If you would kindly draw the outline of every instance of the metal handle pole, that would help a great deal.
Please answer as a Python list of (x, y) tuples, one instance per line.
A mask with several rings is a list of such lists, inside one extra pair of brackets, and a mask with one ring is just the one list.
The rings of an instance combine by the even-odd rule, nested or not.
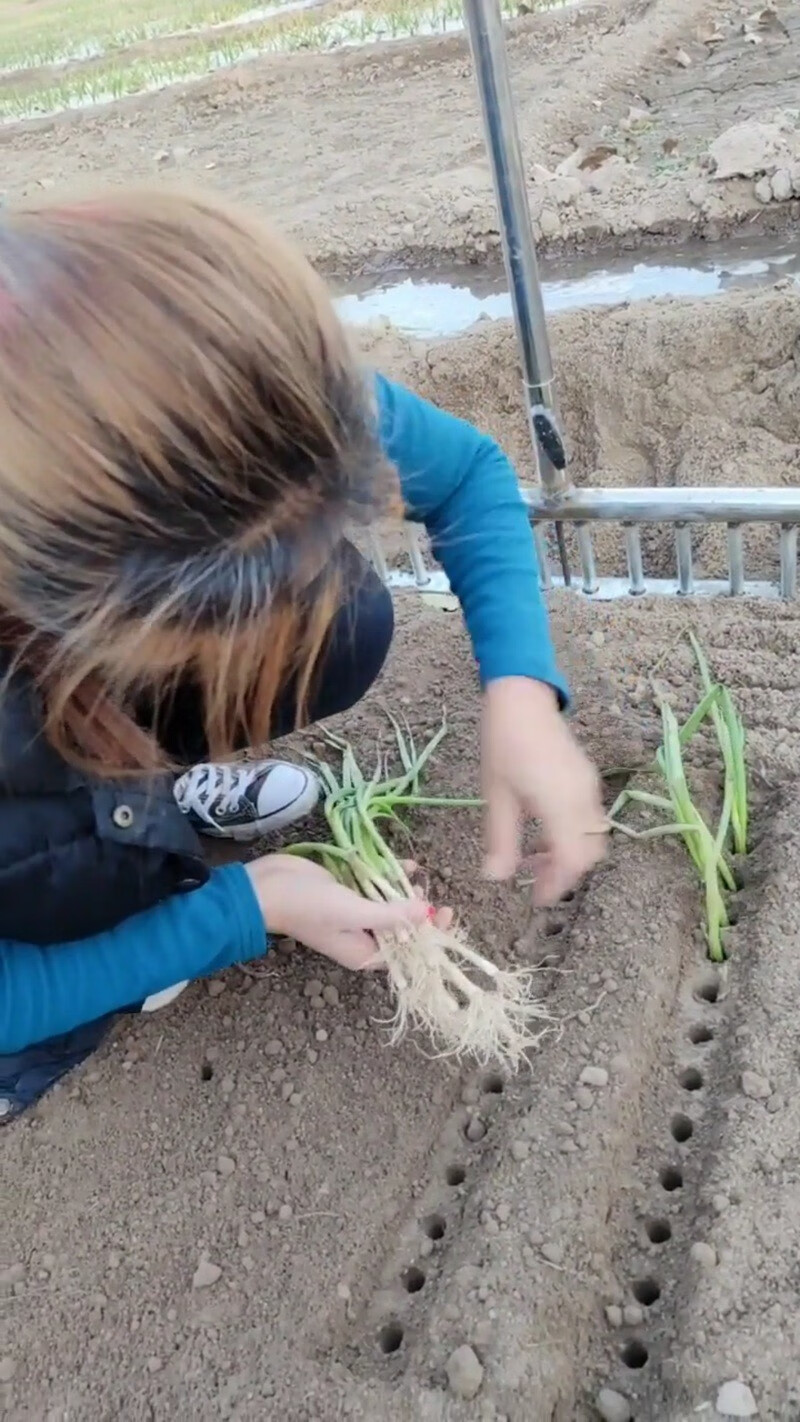
[(521, 348), (526, 401), (537, 473), (546, 500), (556, 502), (570, 484), (566, 472), (566, 453), (560, 431), (553, 391), (554, 377), (513, 103), (499, 0), (464, 0), (465, 18), (472, 50), (500, 220), (500, 228), (517, 332)]

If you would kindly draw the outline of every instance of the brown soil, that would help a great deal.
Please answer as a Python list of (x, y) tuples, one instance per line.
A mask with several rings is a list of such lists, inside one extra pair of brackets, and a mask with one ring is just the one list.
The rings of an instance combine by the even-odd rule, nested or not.
[[(200, 178), (269, 208), (327, 269), (348, 274), (381, 264), (483, 259), (499, 250), (497, 222), (466, 39), (457, 36), (323, 56), (284, 56), (218, 75), (211, 80), (98, 111), (0, 130), (4, 188), (10, 198), (46, 186), (161, 176)], [(747, 220), (749, 230), (784, 224), (794, 215), (793, 203), (759, 205), (752, 181), (736, 179), (714, 185), (699, 161), (710, 142), (734, 122), (793, 106), (797, 75), (797, 5), (780, 5), (788, 32), (767, 30), (750, 44), (738, 5), (694, 0), (612, 0), (523, 19), (510, 26), (509, 47), (536, 228), (545, 246), (631, 244), (695, 233), (713, 239)], [(578, 193), (537, 177), (537, 163), (551, 170), (581, 147), (591, 150), (600, 139), (630, 161), (601, 169)]]
[[(725, 971), (710, 972), (699, 931), (701, 896), (681, 848), (615, 839), (608, 863), (558, 912), (531, 916), (524, 887), (491, 888), (479, 882), (480, 826), (470, 815), (419, 815), (414, 841), (437, 900), (453, 902), (476, 940), (500, 959), (542, 964), (541, 992), (561, 1025), (515, 1082), (428, 1060), (413, 1042), (390, 1051), (376, 1022), (386, 1006), (380, 981), (337, 973), (305, 952), (273, 953), (256, 977), (236, 970), (149, 1019), (127, 1019), (108, 1048), (30, 1117), (2, 1132), (5, 1246), (0, 1272), (5, 1328), (0, 1353), (0, 1413), (11, 1422), (161, 1422), (161, 1418), (365, 1422), (590, 1422), (600, 1386), (628, 1397), (636, 1422), (682, 1422), (713, 1415), (721, 1384), (746, 1382), (764, 1419), (800, 1418), (796, 1294), (800, 1223), (794, 998), (797, 994), (800, 734), (799, 612), (781, 603), (638, 601), (601, 605), (565, 593), (552, 598), (553, 629), (575, 692), (577, 731), (602, 767), (646, 760), (659, 732), (651, 678), (686, 712), (698, 693), (683, 633), (695, 625), (716, 671), (732, 687), (748, 728), (755, 825)], [(378, 258), (485, 253), (493, 247), (487, 177), (464, 44), (456, 39), (384, 52), (267, 64), (198, 88), (95, 116), (3, 132), (3, 170), (9, 193), (96, 176), (118, 181), (156, 171), (156, 154), (177, 147), (173, 166), (270, 205), (322, 261), (350, 270)], [(749, 296), (572, 314), (552, 324), (560, 394), (577, 479), (599, 483), (796, 483), (800, 301), (790, 288)], [(721, 221), (717, 212), (689, 219), (686, 173), (659, 180), (658, 124), (695, 152), (735, 118), (784, 102), (792, 40), (736, 38), (734, 10), (656, 0), (651, 6), (591, 8), (519, 24), (510, 42), (529, 156), (552, 165), (600, 123), (617, 123), (645, 90), (653, 102), (639, 160), (665, 228)], [(382, 685), (342, 726), (364, 754), (385, 731), (384, 708), (401, 706), (420, 732), (435, 726), (445, 701), (453, 727), (436, 763), (435, 781), (455, 794), (476, 789), (478, 695), (459, 617), (403, 600), (396, 646)], [(529, 460), (512, 332), (502, 323), (423, 350), (388, 332), (363, 335), (369, 358), (500, 437), (525, 475)], [(562, 237), (644, 232), (643, 205), (630, 197), (600, 231), (591, 212), (562, 218)], [(485, 1369), (476, 1397), (459, 1401), (447, 1381), (447, 1361), (468, 1343)], [(748, 543), (750, 577), (774, 572), (773, 546), (765, 532)], [(710, 531), (696, 539), (698, 570), (720, 572), (722, 547)], [(656, 532), (646, 547), (650, 573), (671, 570), (670, 541)], [(716, 17), (730, 29), (726, 44), (706, 52), (693, 37)], [(727, 216), (752, 204), (751, 183), (726, 186)], [(619, 548), (610, 534), (597, 543), (601, 563), (619, 571)], [(222, 1270), (205, 1290), (191, 1287), (202, 1259)], [(585, 1066), (609, 1073), (604, 1087), (579, 1086)], [(763, 1078), (754, 1097), (743, 1092), (743, 1072)]]
[[(787, 779), (798, 765), (796, 611), (783, 607), (635, 603), (608, 609), (562, 594), (553, 609), (557, 635), (576, 694), (578, 730), (602, 765), (631, 761), (653, 745), (657, 726), (645, 674), (692, 618), (718, 671), (734, 685), (751, 733), (759, 816), (730, 969), (715, 1005), (691, 996), (710, 976), (698, 932), (700, 895), (679, 849), (620, 841), (591, 883), (559, 911), (529, 919), (526, 891), (478, 885), (479, 835), (471, 818), (420, 817), (415, 843), (437, 898), (456, 902), (476, 939), (500, 958), (546, 963), (541, 989), (563, 1025), (516, 1083), (469, 1075), (425, 1058), (412, 1043), (389, 1051), (373, 1021), (386, 1007), (378, 981), (348, 978), (301, 951), (268, 959), (263, 977), (231, 971), (219, 997), (198, 986), (165, 1014), (126, 1023), (102, 1058), (3, 1138), (3, 1176), (10, 1199), (5, 1352), (17, 1365), (3, 1414), (11, 1420), (291, 1416), (294, 1422), (340, 1418), (589, 1419), (595, 1387), (607, 1381), (635, 1401), (637, 1418), (687, 1420), (724, 1380), (742, 1373), (759, 1398), (763, 1417), (787, 1417), (796, 1355), (782, 1332), (779, 1355), (768, 1350), (769, 1335), (791, 1321), (798, 1231), (792, 1042), (794, 961), (800, 930), (789, 908), (799, 833)], [(406, 604), (391, 667), (377, 695), (345, 720), (346, 733), (365, 748), (383, 731), (382, 705), (404, 705), (416, 730), (432, 728), (445, 698), (455, 721), (435, 776), (454, 793), (474, 790), (477, 703), (468, 649), (454, 617)], [(486, 1370), (477, 1400), (458, 1404), (443, 1387), (445, 1361), (464, 1341), (473, 1345)], [(604, 1309), (634, 1304), (633, 1286), (651, 1278), (662, 1292), (642, 1320), (611, 1329)], [(695, 696), (688, 657), (676, 646), (659, 672), (683, 710)], [(740, 1073), (749, 1068), (770, 1078), (767, 1104), (741, 1096)], [(688, 1255), (694, 1242), (712, 1242), (720, 1263), (709, 1276)], [(221, 1279), (206, 1291), (191, 1288), (201, 1258), (221, 1266)], [(608, 1087), (575, 1091), (585, 1065), (609, 1071)], [(676, 1112), (696, 1123), (691, 1141), (679, 1146), (669, 1132)], [(669, 1221), (669, 1244), (650, 1245), (644, 1232), (649, 1218)], [(632, 1342), (649, 1351), (645, 1368), (628, 1369), (620, 1354)], [(315, 1006), (314, 977), (339, 989), (335, 1005)], [(702, 1090), (688, 1093), (677, 1074), (691, 1064), (703, 1073)], [(686, 1034), (699, 1022), (715, 1033), (709, 1045), (693, 1045)], [(683, 1188), (665, 1192), (658, 1172), (680, 1168)], [(779, 821), (766, 787), (781, 780)], [(479, 1141), (464, 1136), (475, 1118), (487, 1128)]]
[[(800, 294), (795, 284), (786, 281), (770, 291), (697, 301), (643, 302), (632, 306), (571, 312), (553, 318), (550, 324), (555, 368), (575, 483), (599, 486), (790, 486), (800, 479)], [(530, 476), (531, 456), (527, 422), (519, 394), (519, 358), (511, 322), (482, 322), (468, 334), (422, 346), (388, 331), (365, 331), (359, 339), (368, 358), (442, 406), (490, 431), (512, 455), (523, 479)], [(777, 566), (777, 529), (752, 525), (744, 534), (747, 578), (774, 578)], [(727, 566), (725, 526), (698, 530), (693, 538), (695, 570), (699, 577), (725, 577)], [(646, 575), (671, 576), (676, 572), (673, 536), (665, 527), (643, 530)], [(625, 561), (621, 530), (605, 529), (594, 535), (598, 564), (602, 572), (623, 574)]]

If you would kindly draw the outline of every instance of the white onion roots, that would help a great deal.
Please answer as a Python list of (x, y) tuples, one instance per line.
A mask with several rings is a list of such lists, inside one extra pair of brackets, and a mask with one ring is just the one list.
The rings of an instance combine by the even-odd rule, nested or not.
[(502, 971), (472, 950), (457, 929), (445, 931), (429, 922), (412, 931), (379, 936), (380, 958), (387, 968), (395, 1004), (391, 1040), (395, 1044), (410, 1028), (421, 1027), (430, 1035), (439, 1056), (471, 1057), (483, 1065), (495, 1062), (515, 1072), (547, 1028), (533, 1025), (551, 1020), (549, 1013), (532, 995), (533, 970)]

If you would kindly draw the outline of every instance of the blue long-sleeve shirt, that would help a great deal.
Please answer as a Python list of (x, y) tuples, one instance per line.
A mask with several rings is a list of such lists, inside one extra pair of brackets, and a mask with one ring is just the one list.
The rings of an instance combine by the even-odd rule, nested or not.
[[(563, 701), (567, 692), (556, 668), (540, 593), (532, 533), (512, 466), (496, 443), (466, 422), (440, 410), (399, 385), (377, 375), (375, 383), (381, 444), (399, 472), (408, 519), (426, 525), (436, 553), (462, 606), (483, 684), (506, 676), (524, 676), (551, 684)], [(0, 939), (0, 1055), (9, 1054), (136, 1003), (185, 979), (196, 979), (264, 954), (268, 935), (247, 872), (238, 864), (215, 871), (205, 886), (167, 902), (91, 939), (42, 947)]]

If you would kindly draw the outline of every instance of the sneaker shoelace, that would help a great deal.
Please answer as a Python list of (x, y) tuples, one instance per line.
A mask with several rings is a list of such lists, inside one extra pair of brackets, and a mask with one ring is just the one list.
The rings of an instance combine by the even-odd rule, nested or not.
[(252, 777), (252, 773), (239, 767), (226, 765), (200, 765), (193, 768), (184, 778), (178, 789), (176, 797), (181, 809), (185, 811), (192, 810), (213, 823), (215, 809), (218, 814), (236, 813), (243, 795)]

